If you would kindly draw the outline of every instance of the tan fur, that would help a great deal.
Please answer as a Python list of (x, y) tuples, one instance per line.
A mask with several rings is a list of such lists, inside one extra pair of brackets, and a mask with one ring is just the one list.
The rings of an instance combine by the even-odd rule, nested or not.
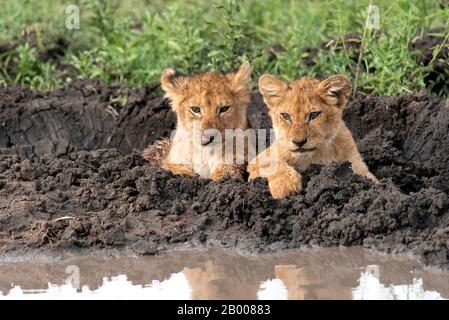
[(171, 142), (169, 139), (163, 138), (158, 140), (157, 140), (151, 145), (145, 149), (143, 150), (142, 155), (143, 158), (148, 161), (153, 165), (160, 166), (162, 162), (167, 156), (170, 150), (171, 146)]
[[(170, 142), (172, 147), (165, 145), (166, 149), (170, 148), (168, 152), (154, 152), (158, 147), (154, 147), (152, 152), (146, 151), (149, 155), (143, 157), (151, 159), (155, 158), (162, 167), (176, 174), (191, 175), (198, 174), (202, 177), (218, 180), (227, 175), (238, 179), (242, 178), (246, 166), (239, 163), (225, 162), (224, 151), (224, 138), (222, 142), (224, 153), (206, 157), (200, 161), (195, 162), (192, 159), (199, 154), (206, 154), (215, 143), (221, 143), (217, 139), (209, 145), (203, 145), (205, 139), (209, 140), (209, 131), (214, 130), (224, 135), (226, 129), (248, 129), (249, 125), (246, 114), (246, 109), (250, 100), (251, 86), (250, 63), (244, 63), (236, 72), (228, 74), (209, 72), (192, 77), (178, 76), (173, 69), (166, 69), (161, 76), (161, 84), (167, 98), (171, 100), (172, 110), (177, 114), (177, 132)], [(197, 107), (201, 109), (200, 115), (192, 112), (191, 107)], [(194, 139), (194, 129), (196, 124), (200, 137)], [(227, 112), (220, 113), (221, 107), (230, 107)], [(190, 138), (186, 139), (182, 132), (188, 132)], [(237, 154), (232, 155), (235, 161)]]
[[(334, 76), (322, 81), (308, 77), (304, 77), (290, 83), (286, 83), (270, 75), (264, 75), (259, 80), (259, 88), (265, 102), (269, 109), (269, 113), (273, 123), (276, 139), (271, 146), (258, 155), (254, 163), (248, 166), (250, 180), (260, 176), (267, 177), (271, 194), (276, 198), (283, 198), (301, 191), (301, 175), (292, 168), (294, 164), (304, 169), (313, 164), (329, 165), (332, 161), (345, 160), (350, 162), (355, 173), (376, 181), (375, 177), (369, 170), (360, 155), (353, 139), (352, 135), (342, 119), (342, 112), (347, 103), (351, 88), (348, 79), (342, 76)], [(309, 121), (309, 114), (316, 112), (322, 112), (313, 120)], [(290, 122), (282, 118), (282, 113), (290, 115)], [(301, 147), (292, 141), (305, 142)], [(266, 170), (274, 162), (274, 170)]]

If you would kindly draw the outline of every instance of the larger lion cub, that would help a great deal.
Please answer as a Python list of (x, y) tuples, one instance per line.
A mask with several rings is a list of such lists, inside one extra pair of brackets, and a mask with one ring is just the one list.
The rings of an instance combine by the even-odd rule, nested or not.
[(191, 77), (178, 75), (171, 69), (166, 69), (161, 76), (161, 84), (166, 96), (171, 102), (172, 110), (177, 114), (177, 129), (171, 140), (162, 140), (157, 142), (152, 146), (144, 151), (145, 158), (176, 174), (191, 175), (197, 174), (202, 177), (218, 180), (227, 175), (237, 179), (242, 179), (246, 168), (246, 143), (234, 147), (228, 148), (227, 142), (234, 142), (234, 138), (227, 139), (227, 132), (235, 133), (238, 128), (242, 132), (249, 128), (246, 112), (247, 106), (250, 100), (251, 88), (251, 72), (249, 63), (243, 63), (236, 72), (225, 74), (210, 72)]
[(276, 198), (283, 198), (300, 191), (301, 187), (301, 176), (292, 166), (297, 165), (301, 168), (305, 168), (311, 164), (318, 164), (327, 165), (336, 160), (346, 160), (350, 162), (355, 173), (367, 177), (374, 181), (378, 181), (367, 167), (358, 151), (352, 136), (342, 119), (343, 110), (346, 106), (351, 89), (348, 79), (342, 76), (334, 76), (322, 81), (308, 77), (304, 77), (290, 83), (284, 82), (271, 75), (263, 75), (259, 80), (259, 88), (265, 103), (268, 107), (276, 139), (271, 146), (258, 155), (254, 162), (248, 166), (250, 180), (260, 176), (267, 177), (271, 194)]

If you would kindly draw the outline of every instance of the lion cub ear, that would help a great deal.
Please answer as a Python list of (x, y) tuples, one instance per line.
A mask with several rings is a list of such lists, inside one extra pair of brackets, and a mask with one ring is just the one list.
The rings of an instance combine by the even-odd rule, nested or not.
[(328, 78), (322, 81), (319, 85), (319, 89), (321, 92), (321, 96), (325, 103), (331, 105), (335, 105), (339, 108), (343, 109), (348, 101), (351, 90), (351, 86), (349, 81), (346, 77), (339, 75)]
[(251, 89), (251, 67), (249, 62), (244, 62), (239, 68), (236, 72), (231, 73), (227, 75), (228, 80), (230, 81), (231, 89), (234, 93), (240, 100), (240, 104), (248, 104), (250, 99)]
[(265, 104), (270, 108), (276, 107), (282, 97), (288, 89), (288, 85), (284, 82), (278, 79), (274, 76), (267, 74), (263, 74), (259, 79), (259, 90), (263, 97)]
[(168, 68), (163, 71), (160, 79), (162, 88), (166, 94), (164, 95), (168, 98), (172, 100), (176, 94), (179, 94), (186, 86), (188, 79), (187, 77), (183, 76), (176, 75), (176, 74), (175, 70)]

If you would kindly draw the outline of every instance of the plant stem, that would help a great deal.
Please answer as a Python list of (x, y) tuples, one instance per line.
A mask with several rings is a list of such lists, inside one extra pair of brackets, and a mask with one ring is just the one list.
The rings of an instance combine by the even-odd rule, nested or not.
[[(368, 21), (370, 20), (371, 16), (371, 10), (369, 10), (368, 13), (365, 23), (360, 48), (356, 70), (354, 79), (353, 92), (353, 97), (354, 97), (357, 90), (357, 85), (360, 73), (360, 68), (363, 57), (364, 48), (368, 26)], [(372, 0), (370, 0), (369, 4), (369, 8), (371, 8), (372, 4)]]

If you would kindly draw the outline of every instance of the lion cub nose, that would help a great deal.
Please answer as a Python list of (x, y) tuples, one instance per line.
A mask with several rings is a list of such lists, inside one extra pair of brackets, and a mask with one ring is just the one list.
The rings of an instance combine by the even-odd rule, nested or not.
[(215, 138), (215, 135), (211, 133), (204, 133), (201, 138), (201, 143), (204, 147), (205, 146), (213, 142)]
[(292, 141), (295, 145), (299, 147), (303, 147), (307, 142), (307, 138), (303, 140), (296, 140)]

